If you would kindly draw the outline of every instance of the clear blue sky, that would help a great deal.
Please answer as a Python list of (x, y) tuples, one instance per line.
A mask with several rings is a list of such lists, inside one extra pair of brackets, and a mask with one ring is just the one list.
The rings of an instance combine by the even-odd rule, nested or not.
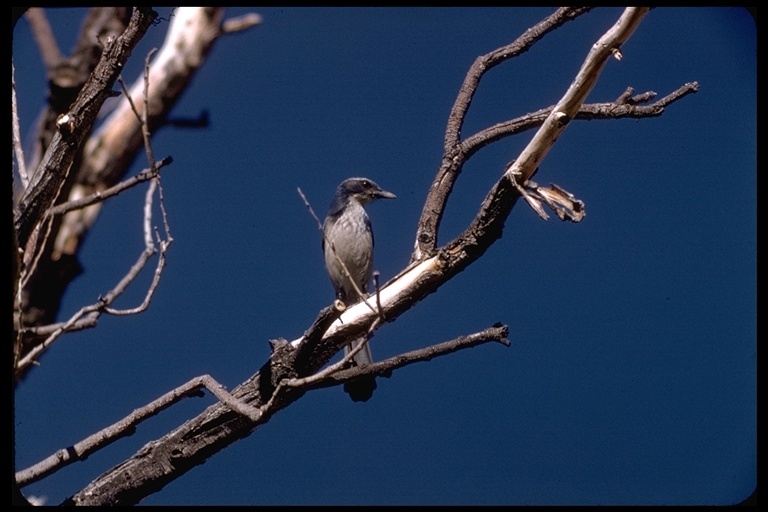
[[(609, 62), (588, 102), (614, 101), (628, 86), (663, 96), (687, 82), (698, 81), (702, 88), (654, 119), (572, 122), (539, 168), (538, 183), (555, 182), (586, 202), (587, 216), (580, 225), (541, 220), (521, 202), (513, 210), (502, 237), (483, 258), (396, 321), (381, 328), (371, 342), (375, 358), (382, 358), (477, 331), (500, 321), (510, 326), (510, 348), (493, 343), (400, 370), (380, 382), (372, 401), (353, 404), (339, 387), (309, 393), (255, 432), (145, 500), (142, 504), (498, 504), (521, 505), (610, 504), (726, 505), (746, 499), (756, 486), (756, 29), (750, 14), (737, 8), (660, 8), (652, 10), (623, 48), (624, 60)], [(175, 158), (162, 177), (174, 242), (163, 279), (149, 311), (137, 317), (102, 318), (97, 329), (63, 337), (15, 393), (16, 465), (21, 469), (101, 429), (192, 377), (208, 373), (231, 389), (255, 372), (269, 356), (269, 338), (297, 339), (334, 295), (322, 263), (319, 233), (295, 189), (300, 186), (319, 215), (324, 214), (336, 185), (345, 177), (364, 175), (398, 196), (369, 208), (376, 235), (376, 267), (386, 282), (407, 264), (426, 191), (439, 165), (447, 115), (467, 70), (476, 57), (512, 41), (552, 9), (259, 8), (263, 25), (221, 40), (173, 113), (192, 117), (208, 108), (212, 127), (199, 131), (164, 129), (154, 140), (155, 155)], [(546, 37), (525, 54), (494, 69), (482, 80), (463, 135), (552, 104), (564, 93), (592, 43), (620, 16), (620, 8), (597, 9)], [(141, 252), (142, 189), (110, 201), (81, 253), (85, 271), (66, 292), (62, 319), (113, 287)], [(146, 444), (214, 403), (208, 396), (181, 404), (140, 426), (137, 433), (23, 491), (56, 504)], [(493, 182), (533, 135), (531, 131), (482, 150), (467, 166), (450, 201), (439, 239), (444, 243), (465, 228)], [(14, 32), (14, 62), (23, 132), (28, 134), (46, 94), (40, 57), (23, 19)], [(83, 10), (48, 10), (63, 51), (71, 49)], [(168, 24), (152, 27), (125, 72), (132, 82), (149, 49), (160, 45)], [(146, 290), (147, 276), (117, 306), (136, 306)]]

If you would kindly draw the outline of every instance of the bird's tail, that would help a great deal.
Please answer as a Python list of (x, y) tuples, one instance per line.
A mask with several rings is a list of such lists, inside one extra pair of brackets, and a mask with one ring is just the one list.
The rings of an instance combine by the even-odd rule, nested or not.
[[(344, 384), (344, 390), (349, 394), (351, 399), (356, 402), (367, 401), (372, 395), (377, 386), (374, 376), (366, 376), (348, 382)], [(366, 344), (353, 358), (353, 363), (357, 366), (372, 364), (373, 361), (369, 343)], [(364, 341), (364, 338), (344, 347), (344, 354), (345, 356), (354, 348)]]
[[(369, 342), (368, 344), (367, 342), (364, 347), (353, 357), (353, 361), (355, 365), (360, 366), (372, 364), (373, 360)], [(344, 353), (345, 357), (355, 348), (364, 342), (364, 337), (344, 347)]]

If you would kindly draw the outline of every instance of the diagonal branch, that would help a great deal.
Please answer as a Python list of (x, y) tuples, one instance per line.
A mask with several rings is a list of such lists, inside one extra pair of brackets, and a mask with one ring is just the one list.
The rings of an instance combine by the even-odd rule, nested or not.
[(47, 216), (61, 215), (71, 211), (77, 210), (105, 200), (146, 181), (153, 179), (158, 175), (157, 171), (163, 167), (173, 162), (173, 158), (169, 156), (160, 160), (156, 163), (155, 170), (149, 169), (145, 169), (140, 173), (103, 191), (98, 191), (89, 196), (59, 204), (46, 212)]
[(134, 48), (156, 16), (156, 12), (146, 8), (135, 8), (130, 23), (123, 34), (108, 44), (97, 67), (71, 107), (68, 114), (74, 129), (62, 129), (56, 133), (40, 165), (31, 177), (30, 183), (20, 201), (14, 216), (14, 223), (20, 247), (24, 247), (33, 229), (53, 202), (67, 176), (77, 151), (83, 143), (92, 126), (103, 103), (109, 95), (120, 71)]
[(18, 485), (22, 487), (38, 481), (55, 472), (75, 462), (85, 460), (88, 456), (122, 438), (133, 434), (140, 423), (156, 415), (167, 408), (185, 398), (198, 395), (198, 390), (204, 387), (210, 391), (223, 404), (233, 410), (256, 421), (260, 415), (258, 411), (236, 400), (227, 392), (225, 388), (209, 375), (204, 375), (195, 378), (167, 393), (146, 405), (136, 409), (128, 416), (73, 445), (60, 450), (43, 460), (23, 470), (16, 472), (15, 479)]
[(32, 33), (38, 45), (42, 59), (47, 70), (51, 71), (62, 62), (63, 58), (49, 23), (42, 8), (33, 7), (28, 9), (25, 15), (30, 27)]
[[(696, 82), (692, 82), (683, 85), (666, 96), (646, 105), (639, 104), (648, 102), (657, 95), (651, 91), (637, 96), (630, 95), (623, 101), (620, 97), (616, 102), (583, 104), (574, 118), (580, 120), (602, 120), (628, 118), (643, 118), (654, 117), (662, 115), (667, 107), (676, 101), (698, 91), (700, 85)], [(510, 136), (518, 134), (541, 126), (556, 106), (553, 105), (516, 118), (502, 122), (482, 130), (464, 139), (460, 144), (460, 148), (457, 152), (460, 161), (466, 161), (483, 147)]]
[(539, 165), (569, 122), (576, 117), (582, 104), (596, 83), (601, 72), (610, 57), (615, 55), (622, 45), (632, 34), (650, 8), (627, 8), (613, 27), (594, 44), (577, 75), (564, 95), (547, 117), (542, 126), (511, 166), (504, 172), (507, 179), (515, 179), (522, 182), (531, 178)]
[(335, 386), (365, 376), (372, 376), (389, 377), (394, 370), (419, 362), (423, 362), (461, 350), (474, 347), (492, 341), (496, 341), (506, 346), (510, 344), (507, 338), (510, 329), (505, 325), (497, 324), (477, 333), (459, 337), (455, 339), (405, 353), (361, 367), (357, 366), (328, 375), (310, 386), (310, 390)]

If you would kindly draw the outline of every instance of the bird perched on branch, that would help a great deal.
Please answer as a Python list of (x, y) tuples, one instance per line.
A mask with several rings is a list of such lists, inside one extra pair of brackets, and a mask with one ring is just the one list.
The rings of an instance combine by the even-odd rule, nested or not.
[[(366, 298), (373, 269), (373, 257), (374, 239), (370, 221), (363, 205), (380, 198), (392, 199), (396, 197), (393, 193), (383, 190), (372, 180), (357, 177), (344, 180), (337, 188), (323, 226), (324, 237), (323, 248), (326, 268), (336, 292), (336, 296), (346, 306), (350, 306), (361, 299), (360, 294)], [(374, 377), (366, 377), (345, 383), (344, 389), (354, 401), (366, 401), (371, 397), (376, 385)], [(372, 364), (371, 350), (366, 342), (365, 347), (353, 357), (353, 362), (357, 365)], [(364, 338), (344, 347), (345, 356), (360, 343), (365, 342)]]

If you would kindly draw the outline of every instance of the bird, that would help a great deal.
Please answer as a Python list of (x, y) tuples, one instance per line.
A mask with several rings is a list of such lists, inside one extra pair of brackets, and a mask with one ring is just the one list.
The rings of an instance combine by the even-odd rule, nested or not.
[[(395, 194), (384, 190), (371, 179), (360, 177), (353, 177), (342, 181), (336, 189), (323, 225), (323, 241), (322, 246), (326, 268), (331, 281), (335, 289), (337, 299), (348, 307), (361, 299), (355, 287), (366, 297), (373, 270), (373, 260), (374, 238), (370, 220), (364, 208), (366, 204), (378, 199), (395, 199)], [(357, 379), (345, 383), (344, 388), (354, 402), (368, 401), (376, 387), (375, 378), (371, 376)], [(368, 343), (353, 358), (353, 364), (358, 366), (371, 364), (373, 360)], [(366, 340), (362, 338), (344, 347), (345, 356), (355, 347)]]

